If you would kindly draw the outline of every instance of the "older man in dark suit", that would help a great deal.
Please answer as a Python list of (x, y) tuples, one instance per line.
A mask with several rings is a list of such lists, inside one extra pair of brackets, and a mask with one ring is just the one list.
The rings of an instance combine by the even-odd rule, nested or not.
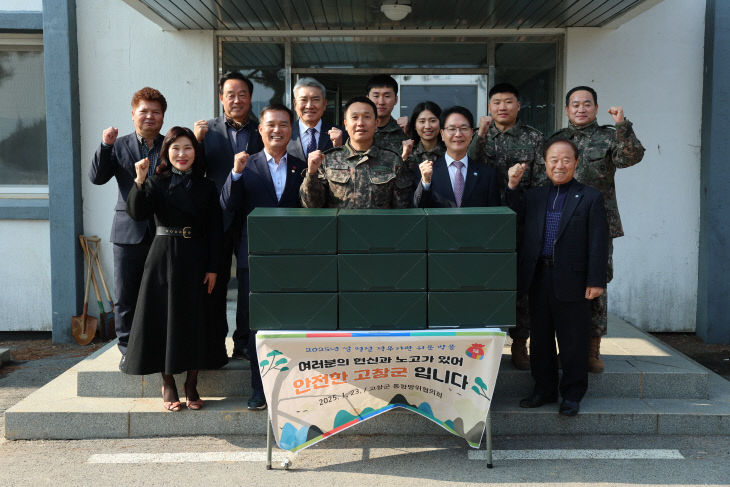
[(118, 188), (118, 195), (110, 239), (113, 245), (114, 263), (114, 283), (117, 300), (115, 306), (115, 324), (118, 346), (124, 362), (145, 260), (154, 236), (154, 223), (150, 221), (133, 221), (126, 211), (126, 199), (136, 177), (135, 164), (147, 158), (149, 165), (149, 175), (154, 174), (157, 164), (163, 137), (160, 133), (167, 105), (164, 96), (156, 89), (146, 87), (134, 93), (132, 100), (132, 118), (136, 131), (118, 138), (118, 128), (111, 126), (103, 131), (101, 144), (95, 153), (89, 172), (89, 178), (93, 184), (102, 185), (115, 177)]
[(319, 150), (324, 151), (342, 145), (346, 137), (341, 129), (322, 119), (327, 103), (325, 86), (315, 79), (310, 77), (306, 77), (298, 80), (293, 89), (294, 98), (293, 103), (298, 119), (293, 125), (291, 139), (287, 147), (287, 153), (305, 161), (307, 160), (309, 153)]
[[(202, 144), (207, 165), (206, 176), (214, 181), (220, 194), (226, 179), (234, 166), (234, 154), (242, 153), (253, 154), (263, 149), (263, 144), (258, 129), (258, 121), (250, 114), (253, 83), (239, 72), (228, 72), (219, 81), (219, 98), (224, 110), (224, 115), (208, 121), (202, 120), (196, 122), (194, 130), (196, 138)], [(241, 219), (230, 212), (224, 212), (224, 232), (220, 271), (211, 299), (215, 337), (213, 341), (223, 347), (228, 330), (226, 311), (226, 302), (232, 257), (237, 240), (240, 234)], [(238, 359), (246, 358), (246, 351), (248, 344), (248, 326), (237, 323), (233, 337), (234, 347), (232, 357)]]
[[(237, 323), (243, 325), (248, 329), (249, 317), (249, 289), (247, 228), (246, 220), (249, 213), (256, 207), (300, 207), (299, 188), (303, 181), (302, 174), (308, 164), (288, 153), (287, 149), (294, 121), (292, 112), (284, 105), (269, 105), (260, 112), (260, 124), (258, 129), (263, 139), (264, 149), (250, 156), (244, 151), (235, 155), (233, 167), (224, 184), (220, 198), (221, 206), (226, 212), (235, 213), (237, 218), (241, 219), (240, 231), (237, 244), (237, 262), (238, 290)], [(253, 332), (249, 332), (248, 354), (251, 360), (251, 368), (253, 395), (248, 402), (248, 409), (264, 409), (266, 405), (257, 359)]]
[(421, 181), (417, 186), (413, 198), (414, 206), (423, 208), (434, 207), (476, 207), (497, 206), (501, 204), (497, 175), (495, 169), (466, 155), (473, 135), (473, 117), (470, 111), (464, 107), (456, 106), (443, 111), (441, 119), (441, 135), (446, 147), (446, 153), (435, 161), (424, 161), (419, 166)]
[[(520, 402), (521, 407), (532, 408), (557, 401), (558, 389), (563, 400), (559, 408), (560, 415), (575, 416), (579, 410), (579, 403), (587, 391), (588, 379), (588, 345), (591, 326), (591, 301), (602, 294), (606, 281), (606, 269), (608, 257), (608, 224), (602, 195), (599, 191), (577, 182), (574, 177), (578, 161), (578, 148), (567, 139), (553, 139), (547, 143), (544, 152), (547, 175), (552, 184), (530, 189), (525, 195), (519, 184), (525, 169), (525, 164), (516, 164), (508, 170), (509, 180), (505, 198), (524, 224), (518, 272), (518, 288), (529, 294), (531, 329), (530, 358), (532, 374), (535, 384), (532, 394)], [(555, 339), (557, 335), (563, 372), (559, 381)]]

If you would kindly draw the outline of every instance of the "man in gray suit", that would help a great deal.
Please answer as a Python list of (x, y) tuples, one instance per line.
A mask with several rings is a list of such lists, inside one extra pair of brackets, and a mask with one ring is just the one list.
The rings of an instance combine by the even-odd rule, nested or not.
[(293, 125), (291, 138), (287, 148), (287, 152), (297, 158), (306, 161), (309, 153), (318, 150), (324, 151), (333, 147), (340, 147), (343, 143), (343, 130), (321, 119), (327, 104), (325, 87), (317, 79), (306, 77), (298, 80), (293, 89), (294, 101), (294, 107), (299, 120)]
[(89, 172), (89, 178), (93, 184), (102, 185), (115, 177), (118, 187), (118, 195), (110, 239), (113, 245), (114, 263), (114, 281), (117, 300), (115, 306), (115, 327), (123, 362), (125, 356), (145, 260), (154, 236), (154, 223), (150, 221), (133, 221), (126, 211), (126, 199), (136, 177), (135, 164), (147, 158), (149, 165), (149, 175), (155, 174), (163, 138), (160, 133), (167, 105), (164, 96), (156, 89), (146, 87), (134, 93), (131, 104), (135, 132), (118, 138), (118, 128), (111, 126), (103, 131), (101, 144), (95, 153)]
[[(234, 154), (244, 153), (255, 154), (264, 148), (258, 129), (258, 120), (250, 114), (253, 83), (239, 72), (228, 72), (219, 81), (219, 98), (224, 110), (224, 115), (207, 121), (199, 119), (194, 126), (194, 132), (197, 140), (202, 144), (206, 162), (206, 176), (215, 182), (219, 195), (234, 165)], [(211, 297), (211, 305), (212, 341), (216, 348), (225, 347), (225, 338), (228, 332), (228, 326), (226, 314), (226, 302), (233, 252), (241, 232), (241, 223), (244, 219), (229, 211), (223, 211), (224, 233), (220, 272)], [(249, 328), (247, 323), (237, 323), (233, 338), (234, 346), (232, 358), (245, 360), (248, 343)], [(214, 356), (218, 353), (215, 349), (210, 351)]]

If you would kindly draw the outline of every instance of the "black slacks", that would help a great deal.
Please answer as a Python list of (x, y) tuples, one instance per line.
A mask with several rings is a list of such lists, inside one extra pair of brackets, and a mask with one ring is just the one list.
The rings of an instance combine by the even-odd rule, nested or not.
[[(586, 393), (588, 382), (588, 346), (591, 327), (591, 310), (590, 301), (585, 299), (573, 302), (558, 300), (555, 295), (553, 269), (550, 265), (539, 264), (529, 294), (530, 313), (530, 360), (532, 376), (535, 382), (535, 392), (542, 394), (552, 394), (559, 390), (561, 398), (579, 402)], [(557, 337), (563, 374), (559, 381), (555, 337)]]
[(151, 245), (152, 238), (148, 233), (139, 244), (113, 244), (114, 268), (114, 285), (117, 300), (114, 307), (115, 317), (115, 330), (118, 341), (118, 347), (122, 354), (126, 354), (130, 334), (145, 262)]

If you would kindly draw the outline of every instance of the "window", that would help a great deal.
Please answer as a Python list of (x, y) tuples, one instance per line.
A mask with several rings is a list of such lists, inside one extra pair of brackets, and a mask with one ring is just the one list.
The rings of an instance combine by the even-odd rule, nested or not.
[(46, 120), (43, 59), (43, 50), (41, 45), (14, 45), (0, 41), (0, 182), (3, 192), (31, 193), (40, 190), (47, 192), (48, 177), (46, 143)]

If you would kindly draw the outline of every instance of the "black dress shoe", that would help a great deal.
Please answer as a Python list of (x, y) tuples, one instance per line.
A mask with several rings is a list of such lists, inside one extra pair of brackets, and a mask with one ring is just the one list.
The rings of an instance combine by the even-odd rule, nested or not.
[(560, 405), (559, 414), (565, 416), (576, 416), (579, 411), (579, 402), (566, 399), (564, 399)]
[(523, 408), (534, 408), (542, 406), (546, 404), (551, 403), (557, 402), (557, 394), (549, 394), (534, 393), (527, 398), (520, 400), (519, 406)]
[(245, 349), (237, 349), (235, 347), (232, 353), (231, 358), (235, 360), (250, 360), (250, 359)]
[(254, 392), (253, 396), (248, 400), (247, 407), (250, 410), (261, 410), (266, 409), (266, 403), (265, 396), (263, 392)]

